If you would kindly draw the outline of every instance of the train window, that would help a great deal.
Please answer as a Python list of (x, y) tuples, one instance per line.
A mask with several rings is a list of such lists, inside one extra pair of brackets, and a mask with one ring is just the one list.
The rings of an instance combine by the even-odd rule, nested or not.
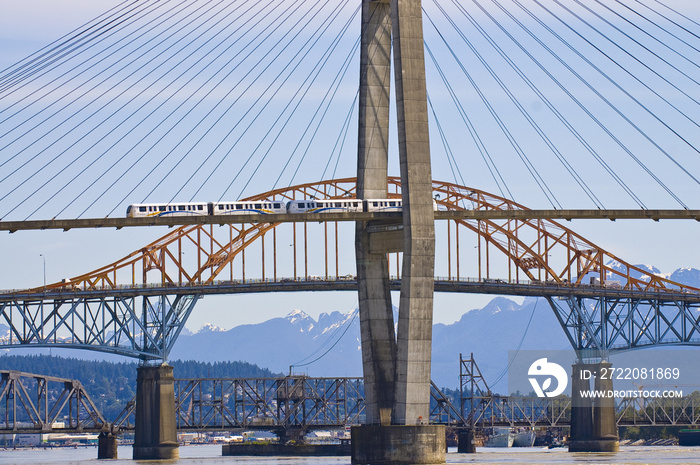
[(166, 211), (166, 207), (164, 206), (159, 206), (158, 209), (159, 207), (159, 211), (163, 212)]
[(393, 207), (394, 206), (396, 206), (396, 202), (390, 202), (389, 205)]
[(243, 205), (239, 204), (237, 204), (236, 207), (237, 210), (241, 210), (243, 209)]
[(262, 205), (260, 204), (255, 204), (255, 209), (261, 209), (262, 207)]
[(274, 203), (274, 208), (278, 209), (282, 206), (281, 205), (280, 203)]
[(299, 203), (298, 206), (298, 208), (305, 208), (305, 203)]
[(198, 205), (197, 208), (197, 209), (201, 211), (202, 209), (203, 211), (203, 207), (202, 205)]
[(373, 202), (373, 206), (376, 207), (378, 206), (378, 202)]
[(225, 207), (221, 204), (220, 204), (218, 205), (217, 206), (218, 210), (223, 210), (224, 208)]
[(340, 202), (336, 202), (335, 205), (335, 207), (342, 207), (342, 203)]
[(147, 211), (146, 207), (139, 207), (139, 211), (141, 212), (145, 212)]

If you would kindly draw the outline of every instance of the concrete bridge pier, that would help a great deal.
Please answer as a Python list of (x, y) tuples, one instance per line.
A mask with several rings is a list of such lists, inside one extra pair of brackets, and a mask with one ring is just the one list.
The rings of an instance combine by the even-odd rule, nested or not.
[(110, 432), (101, 432), (98, 437), (98, 459), (118, 459), (117, 443), (117, 439), (116, 435)]
[(613, 381), (610, 375), (612, 365), (608, 362), (604, 361), (597, 364), (585, 364), (580, 362), (572, 366), (572, 400), (569, 448), (569, 452), (615, 452), (619, 450), (619, 439), (616, 422), (614, 403), (614, 397), (610, 396), (600, 397), (593, 399), (580, 394), (585, 391), (590, 391), (590, 378), (594, 378), (594, 391), (605, 393), (613, 390)]
[(179, 459), (179, 453), (176, 428), (173, 368), (165, 363), (159, 366), (151, 366), (143, 365), (138, 368), (137, 377), (137, 384), (135, 434), (133, 449), (133, 460)]

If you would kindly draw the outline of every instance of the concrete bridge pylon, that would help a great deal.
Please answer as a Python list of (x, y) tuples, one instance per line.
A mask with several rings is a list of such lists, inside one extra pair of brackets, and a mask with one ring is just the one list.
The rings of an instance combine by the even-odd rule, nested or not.
[[(387, 198), (389, 113), (391, 62), (393, 52), (403, 214), (402, 223), (358, 222), (356, 228), (356, 252), (367, 425), (353, 429), (352, 463), (445, 463), (445, 427), (427, 425), (429, 414), (435, 247), (435, 239), (421, 5), (420, 0), (363, 1), (357, 198)], [(402, 276), (398, 328), (395, 334), (386, 253), (403, 251)]]

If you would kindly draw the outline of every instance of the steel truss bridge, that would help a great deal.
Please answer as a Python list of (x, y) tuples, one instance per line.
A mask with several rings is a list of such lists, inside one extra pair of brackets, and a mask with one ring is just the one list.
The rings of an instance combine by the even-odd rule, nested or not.
[[(343, 229), (340, 221), (318, 217), (319, 223), (275, 223), (257, 217), (217, 226), (210, 224), (183, 225), (119, 260), (87, 273), (34, 289), (0, 293), (0, 322), (8, 325), (11, 331), (0, 339), (0, 347), (68, 347), (104, 351), (149, 360), (165, 360), (200, 296), (219, 293), (356, 289), (354, 255), (345, 249), (354, 239), (354, 230)], [(527, 218), (528, 209), (514, 202), (479, 190), (434, 180), (433, 189), (440, 212), (455, 212), (456, 218), (442, 222), (437, 230), (436, 291), (545, 296), (574, 348), (606, 352), (665, 344), (697, 344), (700, 339), (700, 290), (664, 279), (630, 264), (552, 220)], [(342, 199), (355, 198), (355, 178), (348, 178), (290, 187), (254, 196), (245, 200)], [(373, 234), (388, 237), (402, 233), (400, 213), (368, 222)], [(523, 219), (471, 219), (458, 217), (463, 211), (488, 212), (522, 212)], [(400, 252), (387, 255), (391, 275), (401, 276)], [(401, 198), (399, 178), (388, 179), (390, 198)]]
[[(261, 430), (276, 432), (281, 438), (301, 438), (310, 430), (340, 428), (361, 424), (364, 419), (364, 392), (362, 378), (312, 378), (305, 376), (289, 376), (280, 378), (227, 378), (175, 379), (176, 424), (178, 431), (238, 431)], [(79, 381), (14, 371), (0, 371), (0, 434), (35, 433), (116, 433), (134, 430), (135, 399), (130, 400), (115, 420), (106, 419)], [(559, 427), (568, 426), (570, 418), (570, 400), (566, 398), (547, 399), (499, 396), (481, 389), (485, 384), (472, 359), (460, 360), (463, 368), (461, 375), (463, 391), (460, 406), (455, 405), (433, 384), (431, 388), (430, 422), (458, 428), (487, 428), (496, 426)], [(640, 425), (661, 426), (671, 425), (700, 426), (700, 399), (686, 397), (678, 399), (623, 399), (616, 407), (618, 426)], [(479, 388), (473, 392), (468, 390), (473, 380)], [(476, 368), (474, 378), (469, 370)]]

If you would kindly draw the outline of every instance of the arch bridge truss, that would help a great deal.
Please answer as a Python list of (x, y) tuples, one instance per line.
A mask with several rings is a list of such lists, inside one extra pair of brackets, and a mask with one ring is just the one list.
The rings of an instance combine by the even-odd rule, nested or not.
[[(150, 360), (165, 360), (198, 299), (207, 294), (285, 291), (356, 290), (353, 224), (335, 221), (267, 223), (263, 214), (221, 225), (187, 225), (175, 228), (161, 238), (108, 265), (41, 288), (0, 293), (0, 324), (8, 325), (10, 331), (0, 337), (0, 348), (27, 346), (86, 348)], [(604, 352), (664, 344), (697, 344), (700, 339), (700, 290), (668, 280), (628, 263), (551, 219), (463, 219), (442, 220), (436, 227), (436, 291), (481, 293), (546, 297), (574, 349)], [(440, 210), (527, 210), (524, 206), (489, 193), (450, 183), (433, 181), (434, 196)], [(344, 178), (274, 190), (245, 200), (342, 199), (355, 198), (356, 178)], [(367, 227), (382, 231), (401, 232), (400, 213), (393, 218), (372, 220)], [(398, 289), (401, 263), (400, 253), (387, 254), (393, 287)], [(388, 178), (390, 197), (400, 199), (400, 178)]]

